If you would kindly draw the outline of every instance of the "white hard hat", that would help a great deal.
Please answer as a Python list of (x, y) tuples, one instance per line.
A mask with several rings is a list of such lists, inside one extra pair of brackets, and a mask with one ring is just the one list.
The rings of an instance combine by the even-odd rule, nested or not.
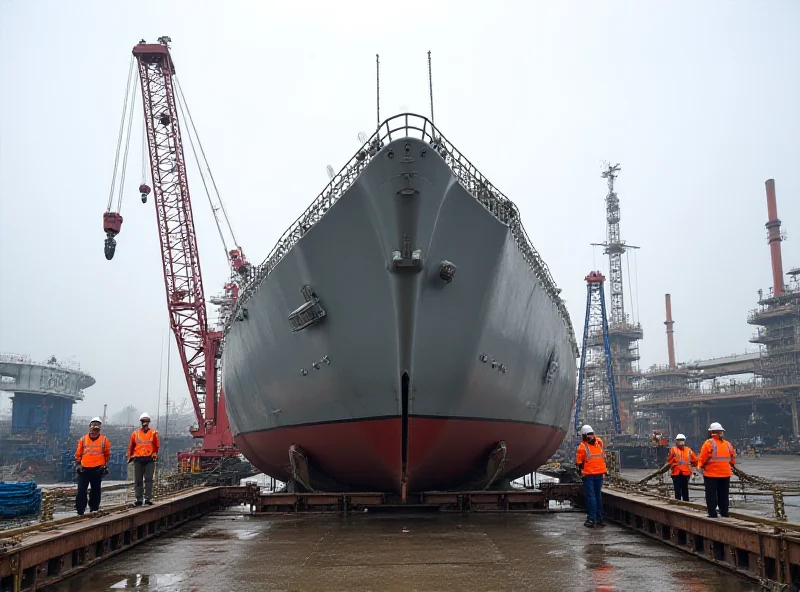
[(709, 427), (709, 431), (716, 431), (714, 430), (724, 431), (724, 429), (721, 424), (717, 422), (712, 422)]
[(94, 417), (90, 420), (90, 424), (96, 422), (102, 424), (102, 421), (100, 417)]
[(587, 424), (582, 426), (581, 431), (581, 435), (585, 435), (590, 433), (594, 433), (594, 432), (593, 428), (589, 425)]
[(147, 412), (143, 412), (139, 419), (141, 421), (145, 419), (150, 420), (151, 420), (151, 418)]
[(680, 433), (676, 436), (675, 440), (685, 440), (686, 438), (687, 437), (683, 434), (680, 434)]

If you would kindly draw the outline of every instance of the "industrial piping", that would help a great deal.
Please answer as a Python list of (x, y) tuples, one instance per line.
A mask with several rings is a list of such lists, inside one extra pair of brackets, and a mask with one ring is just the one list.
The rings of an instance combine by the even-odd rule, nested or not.
[(765, 225), (768, 231), (768, 242), (770, 246), (773, 281), (773, 296), (778, 297), (783, 296), (784, 292), (781, 245), (782, 239), (780, 227), (781, 222), (777, 214), (776, 196), (774, 179), (768, 179), (765, 183), (766, 188), (768, 211), (768, 221)]

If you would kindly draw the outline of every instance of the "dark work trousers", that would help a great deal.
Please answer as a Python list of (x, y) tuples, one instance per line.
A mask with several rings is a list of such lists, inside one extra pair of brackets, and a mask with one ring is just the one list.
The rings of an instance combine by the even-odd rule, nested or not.
[(91, 488), (88, 498), (88, 503), (90, 511), (95, 511), (99, 510), (101, 499), (101, 483), (103, 475), (103, 467), (98, 467), (94, 468), (83, 468), (78, 474), (76, 502), (77, 515), (83, 515), (87, 505), (87, 491), (91, 485)]
[(675, 497), (678, 500), (689, 501), (689, 475), (673, 475), (672, 477), (674, 489)]
[(603, 505), (602, 496), (603, 474), (599, 475), (583, 476), (582, 480), (583, 482), (584, 491), (587, 515), (587, 520), (595, 522), (602, 520), (603, 516)]
[(719, 514), (724, 517), (728, 517), (729, 503), (729, 493), (730, 477), (718, 478), (704, 476), (705, 495), (708, 513), (712, 517), (717, 517), (717, 506), (719, 509)]
[(135, 498), (137, 502), (142, 502), (144, 492), (144, 500), (151, 500), (152, 496), (153, 480), (156, 464), (151, 457), (146, 457), (142, 458), (134, 458)]

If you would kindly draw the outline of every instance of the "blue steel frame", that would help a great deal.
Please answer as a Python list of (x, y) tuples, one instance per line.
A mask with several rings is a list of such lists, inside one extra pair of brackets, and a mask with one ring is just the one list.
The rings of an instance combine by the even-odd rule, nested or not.
[(616, 435), (621, 433), (621, 424), (617, 402), (613, 369), (608, 334), (608, 324), (603, 287), (604, 281), (588, 281), (587, 286), (587, 298), (586, 309), (579, 375), (578, 390), (573, 424), (575, 436), (578, 440), (580, 430), (579, 419), (582, 403), (586, 356), (588, 341), (591, 310), (592, 299), (595, 294), (599, 296), (602, 319), (604, 349), (608, 384)]

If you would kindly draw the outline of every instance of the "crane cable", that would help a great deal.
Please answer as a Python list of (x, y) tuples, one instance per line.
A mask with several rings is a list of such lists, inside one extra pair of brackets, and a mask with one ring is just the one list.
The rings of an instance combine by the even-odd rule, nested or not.
[(147, 183), (146, 166), (149, 159), (147, 146), (148, 142), (146, 134), (146, 123), (143, 118), (142, 125), (142, 154), (141, 163), (142, 167), (141, 174), (141, 184), (143, 185)]
[[(205, 190), (215, 221), (219, 235), (225, 251), (225, 259), (228, 260), (228, 249), (217, 212), (214, 206), (205, 177), (203, 174), (203, 169), (200, 163), (197, 151), (194, 144), (191, 131), (187, 128), (187, 136), (195, 158)], [(184, 108), (188, 111), (188, 106), (185, 106), (185, 100), (182, 100), (182, 93), (176, 97), (176, 102), (184, 121), (188, 121)], [(177, 84), (177, 77), (175, 77)]]
[[(125, 180), (127, 165), (128, 153), (130, 145), (130, 139), (131, 135), (133, 114), (135, 110), (136, 96), (135, 90), (131, 99), (130, 108), (128, 114), (128, 125), (125, 143), (125, 148), (122, 163), (122, 168), (120, 174), (120, 180), (116, 212), (121, 212), (121, 206)], [(133, 85), (135, 86), (138, 79), (138, 69), (133, 77)]]
[[(236, 247), (240, 247), (239, 243), (236, 238), (225, 206), (217, 186), (198, 133), (197, 132), (190, 110), (185, 98), (178, 77), (174, 76), (180, 99), (179, 104), (182, 110), (185, 107), (186, 114), (183, 119), (189, 122), (196, 138), (204, 162), (210, 178), (221, 210), (231, 237)], [(194, 152), (194, 146), (191, 140), (191, 134), (189, 134), (190, 142)], [(195, 152), (198, 167), (200, 167), (200, 163)], [(226, 257), (227, 255), (227, 246), (226, 248)], [(211, 199), (209, 194), (209, 201)]]
[(129, 99), (134, 62), (134, 58), (132, 55), (131, 57), (126, 85), (126, 90), (124, 99), (117, 145), (116, 151), (111, 185), (107, 207), (107, 212), (111, 211), (112, 204), (117, 173), (119, 163), (120, 151), (124, 129), (126, 110)]

